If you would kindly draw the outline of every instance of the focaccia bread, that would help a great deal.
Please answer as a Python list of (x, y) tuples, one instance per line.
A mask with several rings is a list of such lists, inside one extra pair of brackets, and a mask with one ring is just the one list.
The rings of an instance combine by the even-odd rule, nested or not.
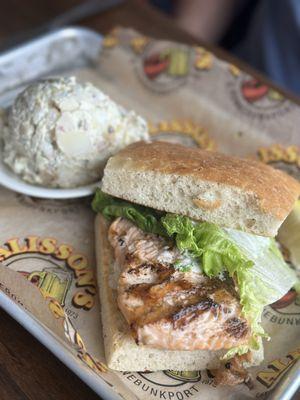
[(214, 152), (210, 152), (165, 142), (136, 142), (109, 159), (106, 167), (102, 184), (103, 191), (111, 195), (136, 203), (169, 212), (188, 216), (196, 220), (204, 220), (218, 225), (222, 227), (232, 228), (264, 236), (275, 236), (280, 226), (291, 210), (300, 193), (300, 184), (294, 179), (283, 172), (262, 163), (247, 159), (241, 159)]

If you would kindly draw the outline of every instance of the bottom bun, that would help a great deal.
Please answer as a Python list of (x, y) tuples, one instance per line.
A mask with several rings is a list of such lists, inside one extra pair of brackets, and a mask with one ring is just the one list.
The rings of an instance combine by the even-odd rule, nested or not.
[[(218, 351), (203, 350), (185, 351), (176, 351), (156, 349), (138, 345), (135, 342), (132, 336), (128, 325), (118, 307), (117, 302), (116, 277), (114, 271), (114, 261), (113, 250), (108, 241), (108, 231), (109, 223), (98, 213), (95, 222), (96, 244), (97, 274), (97, 278), (100, 297), (105, 353), (107, 365), (110, 369), (121, 371), (144, 371), (173, 370), (192, 371), (206, 369), (217, 369), (221, 364), (220, 358), (225, 354), (226, 350)], [(262, 350), (253, 354), (253, 361), (250, 365), (258, 365), (263, 359), (263, 352)]]

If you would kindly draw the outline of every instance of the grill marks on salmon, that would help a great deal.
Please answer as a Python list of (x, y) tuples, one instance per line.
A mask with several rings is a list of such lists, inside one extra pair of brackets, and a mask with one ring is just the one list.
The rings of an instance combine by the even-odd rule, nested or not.
[(175, 269), (173, 264), (179, 255), (178, 249), (173, 245), (157, 235), (145, 233), (129, 221), (120, 217), (111, 224), (109, 231), (109, 241), (114, 249), (115, 257), (121, 269), (118, 285), (118, 306), (131, 328), (134, 338), (138, 344), (156, 348), (172, 350), (192, 350), (203, 349), (212, 350), (227, 349), (248, 343), (250, 336), (249, 324), (242, 315), (240, 302), (232, 280), (228, 279), (224, 281), (215, 278), (211, 279), (202, 274), (190, 271), (182, 272)]

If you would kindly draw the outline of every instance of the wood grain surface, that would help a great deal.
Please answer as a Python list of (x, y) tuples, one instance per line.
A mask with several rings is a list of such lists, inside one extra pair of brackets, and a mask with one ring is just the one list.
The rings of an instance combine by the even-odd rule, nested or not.
[(0, 400), (93, 400), (99, 399), (99, 397), (53, 355), (22, 327), (14, 320), (2, 310), (0, 310)]
[[(2, 310), (0, 312), (0, 400), (88, 400), (99, 399), (99, 397), (16, 322)], [(88, 19), (78, 22), (101, 32), (105, 33), (117, 25), (133, 27), (144, 33), (155, 37), (171, 39), (188, 43), (195, 44), (196, 40), (176, 27), (173, 21), (162, 15), (157, 11), (145, 5), (142, 1), (130, 0), (118, 7)], [(20, 33), (38, 26), (81, 2), (80, 0), (2, 0), (0, 4), (0, 44), (13, 35)], [(232, 56), (216, 48), (211, 49), (220, 56), (232, 62), (236, 61)], [(252, 69), (238, 62), (237, 63), (252, 73)], [(290, 94), (286, 95), (298, 102), (298, 98)]]

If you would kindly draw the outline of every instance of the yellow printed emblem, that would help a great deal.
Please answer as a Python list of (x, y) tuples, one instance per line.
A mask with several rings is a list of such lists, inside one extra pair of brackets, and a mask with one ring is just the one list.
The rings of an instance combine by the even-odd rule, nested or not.
[(196, 47), (195, 50), (195, 60), (194, 65), (196, 69), (203, 70), (209, 70), (212, 68), (213, 62), (213, 57), (212, 53), (201, 47)]
[(132, 39), (130, 44), (135, 53), (140, 54), (144, 51), (145, 48), (150, 41), (150, 40), (148, 37), (144, 36), (139, 36)]
[(273, 361), (269, 364), (265, 370), (259, 372), (256, 377), (257, 381), (267, 388), (270, 388), (300, 357), (300, 348), (294, 351), (290, 352), (286, 357), (286, 359), (277, 359)]
[(96, 285), (93, 271), (90, 267), (87, 257), (83, 254), (74, 250), (72, 246), (63, 243), (59, 243), (57, 239), (50, 237), (42, 237), (30, 235), (25, 238), (12, 238), (6, 241), (6, 243), (0, 247), (0, 261), (6, 265), (20, 273), (33, 284), (37, 286), (45, 298), (50, 298), (55, 299), (64, 307), (67, 295), (70, 294), (73, 306), (80, 309), (89, 310), (94, 306), (94, 297), (96, 293)]
[(272, 164), (274, 167), (282, 170), (296, 179), (300, 181), (300, 147), (295, 145), (285, 146), (278, 144), (274, 144), (268, 147), (260, 147), (257, 152), (258, 158), (263, 162), (268, 164)]
[(233, 64), (229, 64), (229, 70), (232, 75), (236, 77), (238, 77), (241, 73), (241, 72), (240, 68), (239, 68)]
[(268, 147), (262, 147), (258, 149), (258, 155), (261, 161), (265, 163), (270, 163), (275, 162), (282, 161), (286, 163), (293, 164), (300, 168), (300, 147), (298, 146), (292, 145), (285, 147), (279, 144), (275, 144)]
[(208, 150), (216, 150), (216, 143), (213, 139), (209, 137), (208, 133), (201, 125), (191, 121), (183, 120), (171, 120), (169, 121), (162, 121), (155, 124), (149, 123), (149, 132), (155, 139), (164, 140), (172, 142), (179, 143), (190, 146), (197, 146), (203, 149)]
[(119, 42), (119, 39), (115, 36), (111, 34), (105, 36), (102, 43), (104, 48), (112, 48), (116, 46)]

